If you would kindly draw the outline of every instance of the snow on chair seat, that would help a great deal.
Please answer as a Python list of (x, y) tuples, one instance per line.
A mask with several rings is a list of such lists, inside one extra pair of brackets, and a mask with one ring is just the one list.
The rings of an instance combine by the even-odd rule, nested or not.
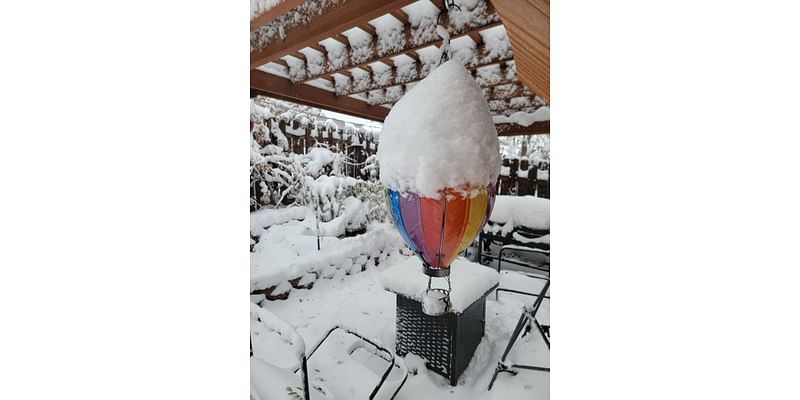
[(506, 235), (510, 233), (516, 228), (524, 228), (534, 231), (549, 231), (550, 225), (549, 199), (540, 198), (532, 196), (520, 196), (498, 195), (496, 199), (492, 213), (489, 218), (489, 222), (492, 226), (492, 233), (499, 233)]
[[(529, 263), (520, 263), (507, 259), (502, 260), (524, 267), (530, 267), (544, 271), (549, 271), (549, 258), (550, 242), (549, 200), (530, 196), (497, 196), (494, 209), (486, 225), (480, 235), (480, 248), (478, 261), (484, 263), (483, 259), (498, 260), (498, 270), (500, 263), (500, 259), (505, 257), (503, 253), (514, 253), (519, 258), (520, 254), (525, 255), (540, 253), (530, 261), (537, 265)], [(497, 245), (502, 247), (498, 253)], [(544, 255), (544, 264), (540, 261)], [(547, 268), (542, 267), (547, 264)]]
[(309, 374), (314, 382), (324, 382), (336, 398), (353, 399), (386, 400), (394, 399), (408, 378), (408, 372), (403, 360), (381, 345), (350, 330), (338, 326), (329, 330), (308, 356)]
[[(288, 390), (299, 394), (303, 399), (304, 387), (310, 387), (311, 399), (335, 398), (335, 393), (341, 398), (390, 400), (395, 396), (407, 379), (407, 370), (404, 363), (391, 352), (372, 341), (344, 328), (333, 327), (306, 356), (305, 342), (291, 326), (268, 310), (251, 303), (251, 390), (263, 400), (286, 397)], [(269, 382), (273, 379), (281, 383), (282, 397), (269, 397), (275, 394), (274, 384)], [(321, 345), (329, 339), (328, 346)], [(264, 398), (263, 393), (271, 394)]]
[[(250, 370), (251, 400), (293, 399), (294, 400), (304, 399), (302, 378), (289, 370), (277, 367), (271, 364), (257, 358), (251, 356), (250, 363)], [(334, 400), (335, 398), (322, 386), (317, 383), (311, 386), (310, 400)]]

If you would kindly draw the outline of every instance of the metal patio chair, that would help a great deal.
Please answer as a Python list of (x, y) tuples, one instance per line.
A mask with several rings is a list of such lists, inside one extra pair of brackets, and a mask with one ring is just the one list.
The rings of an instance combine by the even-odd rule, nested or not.
[(548, 350), (550, 349), (549, 335), (538, 321), (536, 316), (550, 286), (550, 281), (548, 278), (543, 287), (537, 296), (532, 306), (524, 308), (512, 335), (495, 370), (487, 390), (491, 390), (499, 373), (504, 372), (516, 375), (517, 373), (516, 369), (523, 369), (546, 372), (550, 371), (550, 367), (544, 367), (520, 364), (507, 363), (506, 359), (512, 348), (521, 335), (524, 335), (531, 330), (531, 326), (535, 326), (547, 346)]
[[(526, 252), (536, 254), (546, 254), (549, 258), (549, 250), (545, 251), (540, 249), (523, 247), (514, 245), (507, 245), (502, 247), (498, 255), (497, 271), (500, 273), (502, 269), (502, 265), (503, 261), (509, 264), (529, 269), (532, 271), (515, 271), (528, 277), (542, 280), (549, 281), (550, 268), (549, 270), (549, 260), (546, 269), (541, 266), (525, 263), (515, 260), (507, 259), (503, 257), (505, 251)], [(495, 292), (495, 299), (499, 301), (499, 292), (507, 292), (531, 296), (536, 296), (536, 293), (527, 292), (499, 287)], [(544, 297), (549, 300), (549, 295)]]
[[(251, 358), (256, 358), (259, 362), (254, 365), (251, 360), (251, 368), (267, 369), (274, 368), (285, 370), (287, 374), (296, 375), (299, 371), (301, 375), (297, 377), (298, 385), (302, 387), (304, 400), (309, 400), (321, 398), (329, 398), (330, 390), (317, 382), (309, 383), (308, 362), (334, 331), (340, 330), (375, 348), (375, 355), (379, 351), (384, 354), (377, 356), (390, 364), (382, 374), (378, 383), (372, 390), (368, 398), (370, 400), (393, 400), (408, 379), (408, 372), (404, 362), (389, 350), (377, 344), (373, 341), (353, 331), (337, 326), (330, 329), (310, 352), (306, 353), (304, 341), (291, 326), (278, 318), (267, 310), (251, 303), (251, 327), (250, 354)], [(299, 353), (298, 360), (290, 365), (278, 366), (254, 354), (253, 341), (253, 323), (257, 327), (262, 326), (266, 329), (259, 329), (257, 334), (279, 335), (292, 346), (299, 347), (294, 350)], [(347, 354), (352, 356), (354, 352), (363, 347), (357, 342)], [(395, 367), (402, 378), (388, 379)], [(271, 347), (270, 351), (277, 351)]]

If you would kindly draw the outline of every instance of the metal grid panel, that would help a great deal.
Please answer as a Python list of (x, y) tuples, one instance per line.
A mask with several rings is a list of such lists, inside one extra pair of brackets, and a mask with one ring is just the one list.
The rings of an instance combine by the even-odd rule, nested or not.
[(442, 316), (434, 317), (424, 314), (420, 302), (397, 294), (397, 342), (396, 351), (401, 357), (411, 352), (427, 360), (427, 368), (449, 379), (451, 385), (456, 385), (459, 377), (469, 363), (484, 333), (485, 309), (485, 301), (489, 291), (476, 301), (461, 314), (448, 313)]

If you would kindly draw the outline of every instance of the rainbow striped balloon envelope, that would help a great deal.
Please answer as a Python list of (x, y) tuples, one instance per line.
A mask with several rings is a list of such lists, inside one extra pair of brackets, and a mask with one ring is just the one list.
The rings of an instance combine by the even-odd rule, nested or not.
[(407, 244), (423, 262), (426, 274), (434, 276), (449, 276), (449, 267), (456, 257), (468, 247), (484, 226), (492, 210), (496, 193), (495, 184), (478, 188), (467, 195), (450, 188), (443, 191), (440, 197), (423, 197), (411, 192), (401, 192), (391, 189), (386, 189), (386, 197), (392, 219), (396, 227)]

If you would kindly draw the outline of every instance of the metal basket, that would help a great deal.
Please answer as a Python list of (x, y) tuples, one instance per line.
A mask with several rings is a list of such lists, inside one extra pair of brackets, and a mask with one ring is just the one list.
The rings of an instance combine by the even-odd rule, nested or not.
[(401, 357), (411, 352), (427, 360), (426, 366), (431, 370), (447, 378), (453, 387), (457, 384), (458, 378), (468, 365), (484, 333), (485, 319), (485, 301), (492, 288), (461, 313), (449, 312), (440, 316), (432, 316), (424, 314), (421, 302), (397, 294), (397, 342), (396, 351)]

